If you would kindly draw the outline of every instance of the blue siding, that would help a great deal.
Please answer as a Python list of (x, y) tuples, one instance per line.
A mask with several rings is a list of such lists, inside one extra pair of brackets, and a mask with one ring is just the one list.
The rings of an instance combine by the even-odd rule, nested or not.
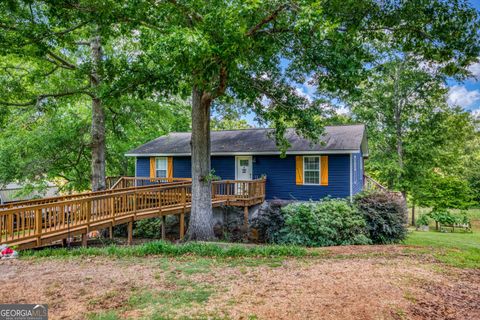
[(354, 195), (362, 191), (363, 189), (363, 161), (362, 154), (360, 153), (355, 153), (357, 154), (352, 154), (352, 195)]
[(349, 187), (349, 155), (329, 155), (329, 186), (311, 185), (296, 185), (295, 162), (295, 156), (288, 156), (282, 159), (278, 156), (255, 156), (255, 161), (253, 165), (253, 174), (257, 176), (264, 174), (267, 176), (266, 191), (266, 199), (283, 199), (287, 200), (291, 199), (302, 200), (318, 200), (327, 196), (338, 198), (348, 197), (350, 192)]
[[(254, 156), (253, 167), (253, 176), (256, 177), (263, 175), (267, 175), (266, 194), (266, 199), (277, 199), (318, 200), (326, 196), (337, 197), (344, 198), (350, 196), (350, 155), (346, 154), (342, 155), (329, 155), (329, 186), (309, 185), (296, 185), (295, 168), (295, 156), (288, 156), (285, 158), (281, 158), (277, 155), (258, 155)], [(221, 177), (221, 179), (235, 179), (235, 156), (212, 156), (212, 168), (215, 169), (215, 174)], [(182, 177), (187, 178), (191, 177), (191, 164), (190, 157), (174, 157), (173, 162), (174, 177)], [(137, 176), (149, 176), (149, 157), (139, 157), (137, 160)], [(358, 176), (363, 176), (363, 173), (358, 172)], [(360, 153), (357, 158), (361, 159)]]
[(136, 163), (136, 176), (139, 177), (149, 177), (150, 175), (150, 162), (149, 157), (138, 157)]
[[(235, 156), (221, 156), (217, 157), (213, 156), (211, 161), (212, 169), (214, 169), (216, 175), (221, 177), (221, 179), (235, 179)], [(184, 156), (180, 157), (173, 157), (173, 173), (174, 177), (179, 178), (191, 178), (191, 161), (189, 156)], [(149, 157), (138, 157), (137, 160), (137, 177), (149, 177)]]
[(235, 156), (213, 156), (211, 160), (211, 166), (215, 171), (215, 175), (219, 176), (221, 179), (226, 180), (234, 180), (235, 178)]
[(185, 156), (183, 157), (173, 157), (173, 176), (176, 178), (191, 178), (191, 163), (190, 156)]

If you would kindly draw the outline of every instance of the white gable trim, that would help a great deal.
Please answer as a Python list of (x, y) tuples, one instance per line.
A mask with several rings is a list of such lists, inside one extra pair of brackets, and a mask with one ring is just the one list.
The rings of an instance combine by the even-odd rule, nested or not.
[[(348, 154), (357, 153), (361, 150), (329, 150), (307, 151), (287, 151), (285, 155), (304, 155), (335, 154)], [(281, 155), (281, 152), (275, 151), (277, 152), (268, 151), (263, 152), (212, 152), (211, 155), (214, 156), (231, 156), (254, 155)], [(132, 153), (128, 153), (124, 156), (135, 157), (145, 157), (178, 156), (191, 156), (191, 153), (148, 153), (142, 154)]]

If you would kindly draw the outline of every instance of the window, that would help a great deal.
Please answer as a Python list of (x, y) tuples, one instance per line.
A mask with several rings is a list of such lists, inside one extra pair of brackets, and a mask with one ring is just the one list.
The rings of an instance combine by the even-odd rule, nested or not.
[(160, 157), (156, 158), (156, 177), (159, 178), (166, 178), (167, 176), (167, 158), (165, 157)]
[(320, 184), (320, 157), (306, 157), (305, 155), (304, 160), (304, 184)]

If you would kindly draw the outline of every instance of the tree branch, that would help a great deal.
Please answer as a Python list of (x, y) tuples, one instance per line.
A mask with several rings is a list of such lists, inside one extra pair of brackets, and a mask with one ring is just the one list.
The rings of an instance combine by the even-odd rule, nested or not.
[(35, 105), (39, 103), (41, 101), (47, 98), (57, 98), (74, 95), (79, 94), (84, 94), (89, 96), (93, 98), (94, 96), (92, 93), (86, 90), (89, 87), (81, 89), (75, 90), (69, 90), (62, 92), (57, 93), (43, 94), (39, 95), (30, 101), (17, 103), (17, 102), (0, 101), (0, 105), (9, 106), (14, 106), (21, 107)]
[(227, 85), (227, 81), (228, 75), (227, 70), (225, 66), (222, 66), (220, 70), (219, 79), (219, 84), (215, 92), (212, 97), (214, 99), (220, 96), (225, 92)]
[(188, 20), (190, 25), (193, 26), (193, 24), (194, 20), (198, 21), (202, 21), (203, 19), (203, 17), (199, 14), (196, 12), (190, 10), (187, 6), (180, 4), (175, 0), (168, 0), (170, 3), (178, 7), (183, 13)]
[[(77, 68), (76, 65), (73, 64), (56, 54), (49, 50), (46, 53), (56, 60), (62, 64), (58, 66), (68, 69), (73, 70)], [(52, 62), (54, 61), (50, 61), (50, 60), (48, 61)], [(48, 60), (48, 58), (46, 59)]]
[(86, 21), (82, 22), (77, 25), (76, 25), (64, 30), (56, 32), (53, 32), (54, 34), (59, 36), (64, 35), (82, 27), (89, 23), (87, 22), (89, 21)]
[(253, 27), (246, 33), (247, 36), (251, 36), (258, 32), (263, 26), (276, 19), (280, 13), (280, 12), (284, 10), (287, 6), (288, 5), (284, 4), (282, 5), (281, 5), (270, 14), (270, 15), (266, 17)]

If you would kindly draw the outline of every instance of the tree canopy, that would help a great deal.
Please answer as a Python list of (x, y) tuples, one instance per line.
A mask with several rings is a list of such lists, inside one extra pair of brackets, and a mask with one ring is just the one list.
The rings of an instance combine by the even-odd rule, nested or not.
[[(101, 170), (104, 123), (109, 116), (114, 122), (120, 116), (113, 110), (127, 99), (129, 107), (144, 101), (189, 101), (191, 106), (192, 152), (192, 209), (188, 235), (189, 239), (207, 239), (213, 236), (211, 204), (210, 157), (210, 143), (211, 111), (241, 108), (246, 112), (253, 112), (260, 123), (275, 128), (275, 138), (280, 149), (284, 151), (290, 146), (283, 136), (288, 126), (294, 126), (298, 133), (315, 141), (322, 132), (328, 103), (333, 98), (344, 102), (368, 93), (368, 81), (380, 80), (385, 90), (393, 90), (395, 102), (383, 100), (372, 91), (372, 98), (387, 104), (381, 112), (397, 119), (390, 124), (398, 134), (398, 119), (404, 125), (411, 108), (433, 108), (433, 97), (424, 96), (420, 106), (408, 102), (415, 85), (437, 86), (438, 82), (409, 67), (399, 71), (392, 66), (399, 58), (414, 57), (418, 64), (432, 68), (443, 77), (465, 78), (468, 74), (468, 67), (479, 55), (478, 13), (464, 0), (399, 1), (349, 0), (308, 1), (279, 0), (223, 1), (169, 0), (161, 1), (141, 0), (120, 2), (111, 0), (63, 2), (45, 0), (41, 1), (7, 1), (1, 4), (0, 26), (4, 31), (0, 37), (2, 62), (19, 61), (22, 66), (30, 68), (24, 74), (39, 74), (31, 78), (19, 76), (22, 70), (8, 67), (0, 76), (1, 82), (7, 84), (0, 94), (4, 106), (34, 105), (38, 108), (82, 90), (91, 101), (92, 118), (91, 147), (99, 147), (92, 154), (93, 176)], [(316, 89), (315, 100), (298, 93), (297, 87), (307, 82)], [(401, 81), (389, 81), (388, 69), (402, 75)], [(443, 122), (427, 117), (417, 122), (426, 126)], [(403, 161), (403, 155), (411, 151), (402, 147), (397, 160)], [(406, 160), (397, 173), (405, 176)], [(405, 112), (392, 111), (392, 105), (396, 108), (401, 105)], [(89, 44), (86, 50), (82, 44), (86, 39)], [(440, 95), (441, 86), (432, 90)], [(389, 165), (388, 172), (396, 171)]]

